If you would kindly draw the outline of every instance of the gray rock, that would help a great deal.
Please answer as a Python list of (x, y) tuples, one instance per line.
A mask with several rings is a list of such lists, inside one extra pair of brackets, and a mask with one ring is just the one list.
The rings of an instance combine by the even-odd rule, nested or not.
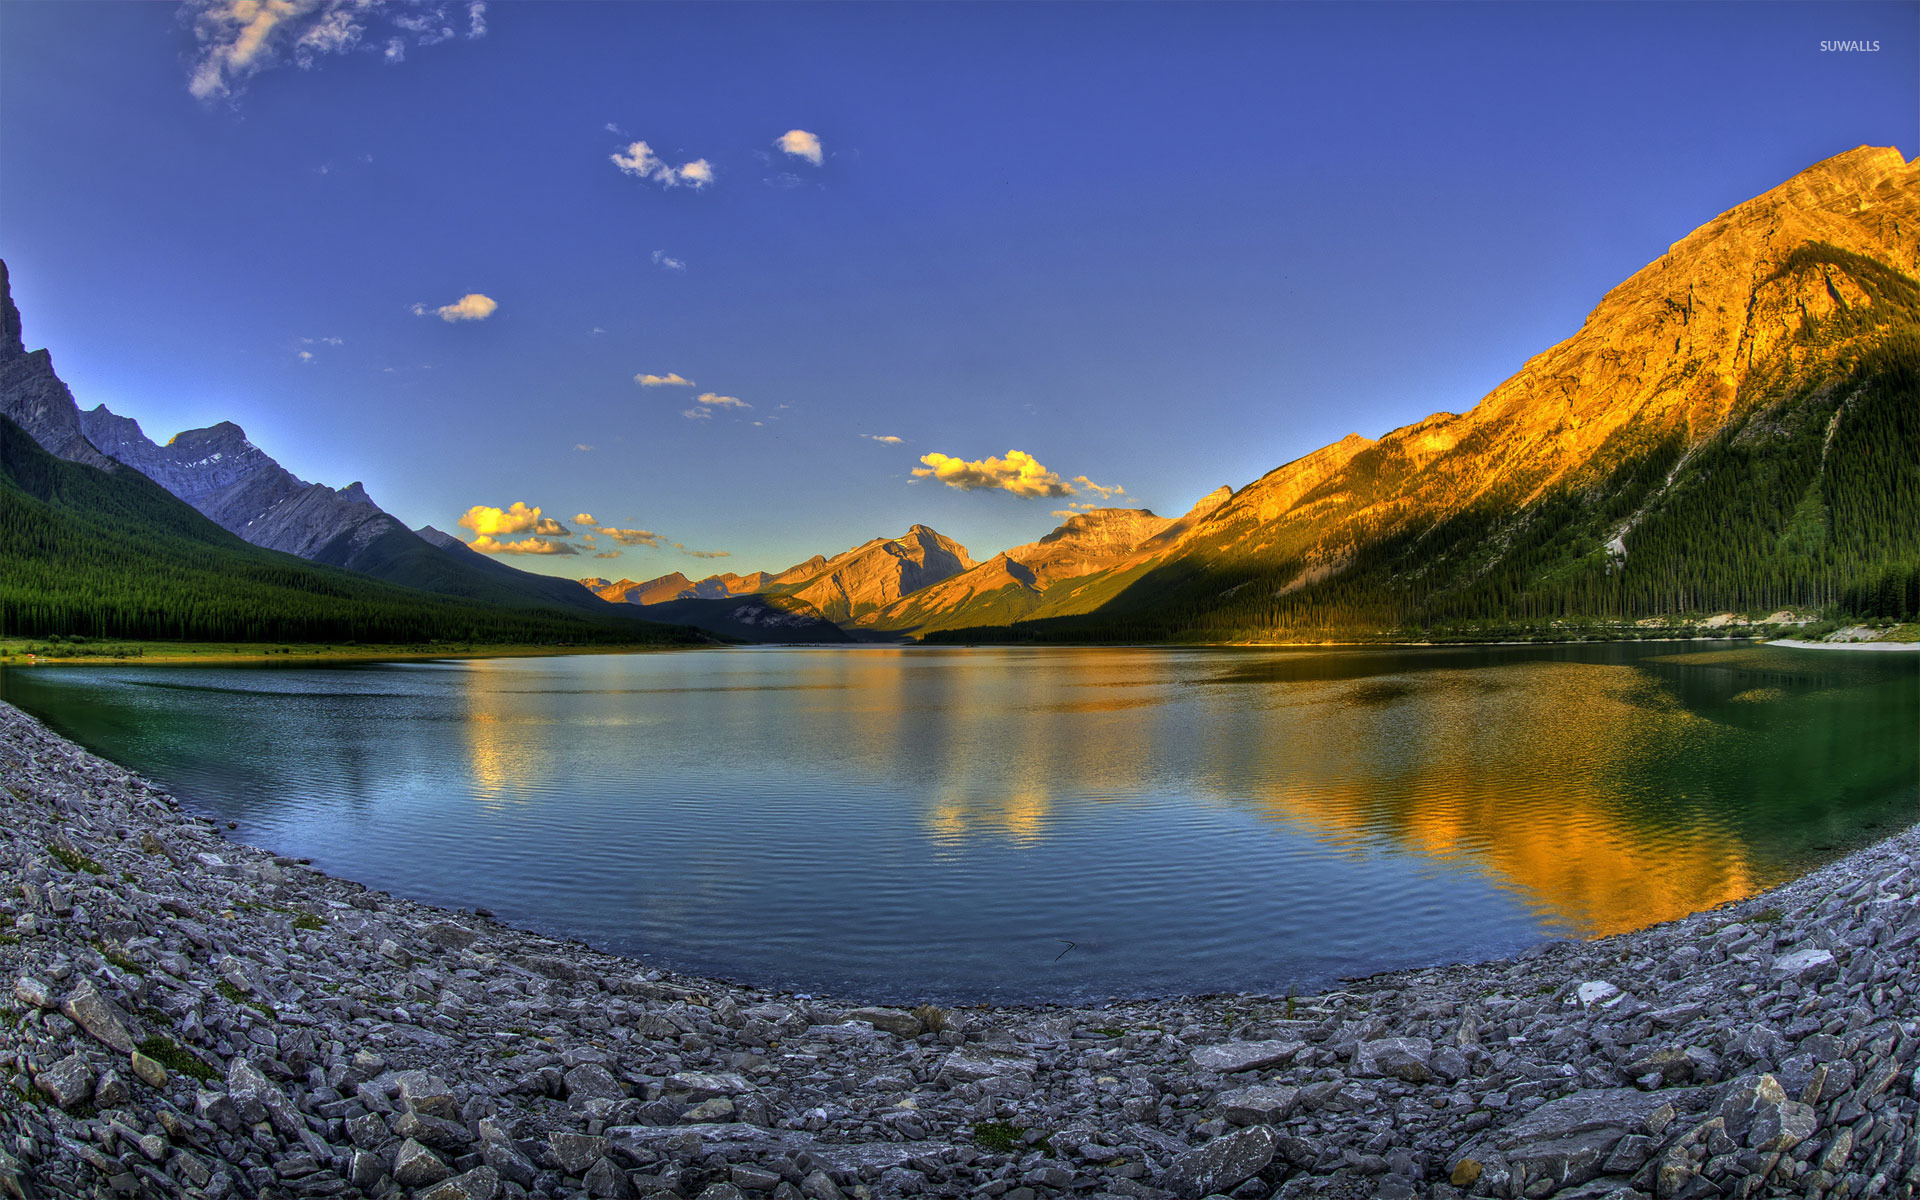
[(1214, 1140), (1177, 1156), (1157, 1181), (1159, 1186), (1182, 1200), (1188, 1200), (1230, 1190), (1262, 1171), (1273, 1161), (1276, 1148), (1276, 1135), (1265, 1126), (1255, 1126)]
[(862, 1008), (846, 1013), (846, 1019), (865, 1022), (875, 1028), (902, 1038), (915, 1038), (925, 1031), (922, 1022), (910, 1013), (903, 1010), (891, 1008)]
[(135, 1040), (128, 1029), (126, 1016), (118, 1007), (100, 993), (91, 980), (83, 980), (62, 1004), (61, 1011), (94, 1038), (123, 1055), (132, 1053), (136, 1046)]
[(71, 1109), (77, 1107), (91, 1098), (94, 1080), (94, 1069), (83, 1054), (76, 1052), (68, 1055), (36, 1075), (34, 1081), (37, 1087), (60, 1109)]
[(416, 1194), (416, 1200), (494, 1200), (500, 1189), (500, 1178), (492, 1167), (483, 1165), (443, 1181)]
[(1433, 1045), (1427, 1038), (1395, 1037), (1360, 1042), (1355, 1053), (1355, 1073), (1362, 1076), (1396, 1078), (1413, 1083), (1429, 1083), (1434, 1077), (1431, 1065)]
[(1305, 1044), (1297, 1041), (1270, 1040), (1266, 1041), (1230, 1042), (1195, 1048), (1190, 1055), (1191, 1061), (1201, 1068), (1227, 1074), (1286, 1063), (1294, 1058)]
[(609, 1143), (608, 1138), (561, 1131), (549, 1134), (548, 1145), (561, 1170), (570, 1175), (581, 1175), (597, 1160), (605, 1154)]
[(394, 1180), (403, 1186), (418, 1188), (441, 1182), (451, 1177), (454, 1173), (432, 1150), (415, 1140), (409, 1139), (401, 1143), (394, 1154), (391, 1171)]
[(1299, 1089), (1280, 1085), (1254, 1085), (1225, 1092), (1216, 1099), (1216, 1104), (1225, 1120), (1234, 1125), (1275, 1124), (1281, 1122), (1295, 1110), (1299, 1100)]
[(589, 1167), (583, 1178), (583, 1184), (589, 1196), (625, 1198), (631, 1195), (631, 1189), (625, 1177), (609, 1159), (601, 1158)]
[(50, 988), (44, 983), (31, 977), (21, 977), (15, 982), (14, 995), (21, 1003), (31, 1008), (48, 1009), (55, 1007), (55, 1002)]
[(1811, 947), (1777, 957), (1772, 961), (1772, 970), (1775, 975), (1805, 986), (1821, 983), (1838, 977), (1839, 969), (1836, 959), (1830, 951)]
[(1034, 1059), (1018, 1055), (998, 1053), (979, 1047), (966, 1047), (955, 1050), (946, 1056), (936, 1076), (938, 1082), (949, 1084), (973, 1083), (1008, 1075), (1015, 1075), (1030, 1078), (1039, 1066)]
[(690, 1099), (697, 1100), (720, 1096), (740, 1095), (754, 1090), (753, 1085), (737, 1073), (716, 1073), (678, 1072), (666, 1077), (665, 1086), (672, 1091), (686, 1093)]
[(1629, 1131), (1638, 1131), (1652, 1114), (1668, 1102), (1668, 1098), (1627, 1088), (1581, 1090), (1542, 1105), (1501, 1131), (1495, 1141), (1503, 1150), (1533, 1142), (1543, 1142), (1597, 1130), (1615, 1130), (1615, 1140)]
[(618, 1080), (603, 1066), (597, 1063), (583, 1063), (565, 1072), (565, 1098), (571, 1101), (583, 1101), (599, 1099), (618, 1100), (626, 1098), (626, 1090)]

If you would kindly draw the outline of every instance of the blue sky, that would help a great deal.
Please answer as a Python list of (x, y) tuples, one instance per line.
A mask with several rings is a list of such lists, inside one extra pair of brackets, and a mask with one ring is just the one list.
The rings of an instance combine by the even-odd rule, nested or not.
[[(544, 515), (660, 535), (619, 555), (516, 555), (514, 565), (568, 575), (769, 569), (924, 522), (966, 543), (978, 559), (1046, 532), (1067, 503), (1102, 503), (1095, 483), (1168, 515), (1333, 440), (1469, 407), (1535, 353), (1571, 333), (1603, 293), (1699, 224), (1820, 159), (1867, 142), (1916, 154), (1916, 5), (612, 4), (355, 4), (296, 0), (264, 36), (251, 0), (173, 6), (0, 3), (0, 241), (32, 346), (47, 346), (84, 407), (105, 402), (156, 436), (229, 418), (301, 477), (341, 485), (356, 480), (407, 522), (449, 528), (473, 506), (538, 505)], [(928, 454), (974, 463), (1030, 455), (1025, 474), (994, 464), (914, 477)], [(495, 304), (483, 319), (443, 320), (437, 311), (473, 295)], [(1879, 52), (1822, 52), (1821, 40), (1879, 40)], [(686, 378), (693, 386), (640, 386), (645, 374)]]

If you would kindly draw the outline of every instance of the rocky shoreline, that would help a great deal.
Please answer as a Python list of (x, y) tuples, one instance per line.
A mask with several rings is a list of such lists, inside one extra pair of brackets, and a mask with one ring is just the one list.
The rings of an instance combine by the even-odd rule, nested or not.
[(227, 839), (150, 784), (0, 703), (1, 957), (7, 1006), (0, 1058), (0, 1196), (378, 1197), (473, 1200), (590, 1196), (730, 1200), (988, 1196), (1002, 1198), (1532, 1197), (1913, 1196), (1920, 1179), (1919, 831), (1911, 829), (1761, 896), (1631, 935), (1542, 945), (1513, 960), (1383, 974), (1308, 998), (1213, 996), (1071, 1008), (869, 1009), (672, 975), (576, 945), (382, 894)]

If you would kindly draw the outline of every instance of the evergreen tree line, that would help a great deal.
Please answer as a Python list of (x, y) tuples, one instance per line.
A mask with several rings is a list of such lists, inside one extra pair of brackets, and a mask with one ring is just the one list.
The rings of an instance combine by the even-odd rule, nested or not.
[(0, 418), (0, 635), (38, 637), (54, 635), (117, 639), (386, 643), (465, 642), (564, 644), (635, 644), (690, 640), (689, 630), (636, 620), (595, 620), (552, 609), (489, 606), (416, 591), (250, 545), (217, 526), (133, 470), (112, 473), (52, 458), (13, 422)]

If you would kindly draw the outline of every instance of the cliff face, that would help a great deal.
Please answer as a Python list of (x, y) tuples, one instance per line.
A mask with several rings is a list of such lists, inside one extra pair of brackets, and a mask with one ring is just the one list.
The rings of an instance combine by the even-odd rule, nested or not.
[(14, 421), (45, 450), (60, 458), (113, 472), (119, 465), (101, 452), (83, 434), (72, 394), (54, 371), (49, 351), (42, 349), (29, 352), (25, 349), (21, 315), (10, 294), (10, 279), (4, 262), (0, 262), (0, 413)]

